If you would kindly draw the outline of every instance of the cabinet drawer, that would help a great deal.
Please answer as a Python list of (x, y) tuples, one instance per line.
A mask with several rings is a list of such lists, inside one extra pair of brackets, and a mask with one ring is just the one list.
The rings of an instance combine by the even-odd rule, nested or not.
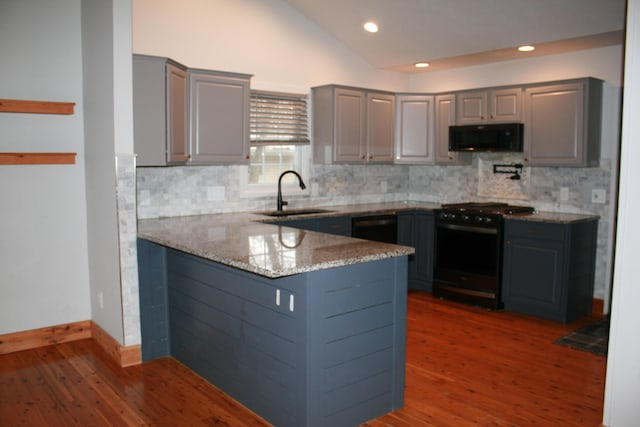
[(520, 237), (550, 240), (563, 240), (565, 235), (566, 228), (564, 224), (542, 223), (533, 221), (521, 220), (513, 220), (507, 219), (505, 222), (505, 238)]

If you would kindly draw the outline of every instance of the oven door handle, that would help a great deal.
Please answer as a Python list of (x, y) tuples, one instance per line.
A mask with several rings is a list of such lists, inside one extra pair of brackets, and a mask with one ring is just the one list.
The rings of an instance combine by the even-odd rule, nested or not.
[(490, 228), (478, 227), (463, 225), (449, 224), (445, 224), (439, 223), (441, 224), (437, 224), (437, 227), (442, 228), (460, 231), (465, 231), (485, 234), (489, 234), (498, 235), (498, 228)]

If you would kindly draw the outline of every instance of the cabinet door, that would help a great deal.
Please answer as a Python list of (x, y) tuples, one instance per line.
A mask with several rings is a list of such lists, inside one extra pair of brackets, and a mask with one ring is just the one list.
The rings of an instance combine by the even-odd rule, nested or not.
[(374, 93), (367, 93), (367, 162), (382, 162), (389, 163), (393, 161), (394, 141), (394, 127), (395, 99), (394, 95)]
[[(415, 241), (414, 221), (415, 217), (415, 212), (406, 211), (404, 212), (399, 212), (397, 216), (397, 243), (400, 245), (412, 247), (416, 248)], [(420, 288), (416, 282), (417, 263), (416, 258), (417, 254), (413, 254), (408, 256), (408, 287), (411, 289), (415, 289)]]
[(506, 89), (494, 90), (489, 93), (489, 114), (488, 121), (496, 123), (503, 122), (520, 122), (522, 118), (521, 116), (522, 106), (522, 88), (508, 88)]
[(337, 217), (319, 218), (317, 221), (318, 226), (317, 231), (330, 234), (345, 236), (350, 238), (352, 230), (351, 223), (351, 216), (341, 216)]
[(482, 123), (486, 121), (487, 117), (487, 91), (482, 91), (480, 92), (471, 92), (458, 94), (457, 99), (457, 124), (461, 125)]
[(583, 107), (584, 103), (583, 84), (564, 84), (529, 88), (525, 90), (525, 136), (524, 147), (525, 161), (526, 165), (547, 166), (579, 166), (584, 165)]
[(557, 320), (562, 318), (564, 304), (563, 299), (564, 279), (562, 274), (564, 266), (564, 246), (562, 241), (557, 241), (507, 236), (504, 248), (503, 298), (505, 309)]
[(191, 164), (248, 163), (249, 157), (249, 109), (250, 89), (248, 76), (233, 75), (225, 73), (190, 71), (189, 76), (191, 103), (190, 101), (191, 134), (190, 136)]
[(434, 163), (434, 149), (433, 145), (434, 137), (434, 96), (401, 95), (396, 97), (396, 126), (395, 149), (395, 163)]
[(166, 64), (166, 113), (167, 121), (166, 125), (167, 143), (167, 162), (171, 164), (178, 164), (185, 163), (188, 159), (188, 145), (187, 102), (187, 75), (186, 71), (171, 64)]
[(457, 153), (449, 151), (449, 126), (456, 124), (455, 120), (456, 116), (456, 96), (452, 94), (448, 95), (439, 95), (435, 97), (435, 152), (434, 159), (436, 164), (443, 165), (455, 165), (470, 164), (471, 160), (471, 153)]
[(432, 291), (433, 275), (434, 239), (434, 218), (432, 213), (417, 212), (414, 218), (414, 227), (416, 256), (415, 261), (416, 263), (415, 276), (420, 289), (430, 292)]
[(134, 149), (137, 156), (137, 166), (165, 166), (169, 164), (185, 164), (187, 159), (188, 129), (186, 124), (187, 116), (187, 102), (186, 69), (175, 62), (169, 62), (168, 58), (140, 55), (133, 55), (132, 66), (133, 92), (134, 140)]
[(366, 141), (366, 128), (365, 124), (366, 120), (366, 96), (364, 92), (355, 90), (337, 88), (335, 91), (335, 153), (334, 160), (337, 162), (364, 162), (366, 159), (365, 145)]

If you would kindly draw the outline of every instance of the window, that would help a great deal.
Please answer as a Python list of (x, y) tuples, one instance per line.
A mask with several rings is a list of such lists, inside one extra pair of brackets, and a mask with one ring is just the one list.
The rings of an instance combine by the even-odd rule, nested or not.
[(274, 184), (282, 172), (289, 169), (300, 171), (304, 168), (303, 153), (309, 153), (303, 148), (309, 144), (308, 130), (307, 99), (306, 95), (300, 95), (252, 91), (251, 95), (250, 116), (250, 136), (251, 140), (248, 185)]

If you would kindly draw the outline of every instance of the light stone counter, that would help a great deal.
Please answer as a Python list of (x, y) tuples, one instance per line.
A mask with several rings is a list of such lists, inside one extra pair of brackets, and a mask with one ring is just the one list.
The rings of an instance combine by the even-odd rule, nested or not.
[[(233, 213), (147, 219), (138, 221), (138, 237), (171, 248), (267, 277), (273, 278), (377, 260), (413, 254), (413, 248), (296, 229), (269, 223), (290, 219), (322, 218), (345, 215), (355, 216), (364, 214), (395, 213), (405, 210), (431, 210), (439, 208), (439, 204), (426, 202), (392, 202), (322, 207), (330, 212), (283, 217), (273, 217), (251, 213)], [(566, 223), (593, 219), (594, 215), (589, 215), (543, 212), (537, 212), (531, 215), (508, 215), (507, 218), (546, 222)]]
[(506, 215), (505, 219), (515, 219), (529, 221), (566, 224), (577, 222), (594, 220), (599, 218), (599, 216), (595, 215), (554, 212), (537, 212), (525, 215)]
[(141, 220), (138, 224), (138, 237), (171, 248), (267, 277), (273, 278), (413, 254), (414, 248), (296, 229), (288, 227), (256, 222), (266, 220), (264, 216), (247, 213), (219, 214)]

